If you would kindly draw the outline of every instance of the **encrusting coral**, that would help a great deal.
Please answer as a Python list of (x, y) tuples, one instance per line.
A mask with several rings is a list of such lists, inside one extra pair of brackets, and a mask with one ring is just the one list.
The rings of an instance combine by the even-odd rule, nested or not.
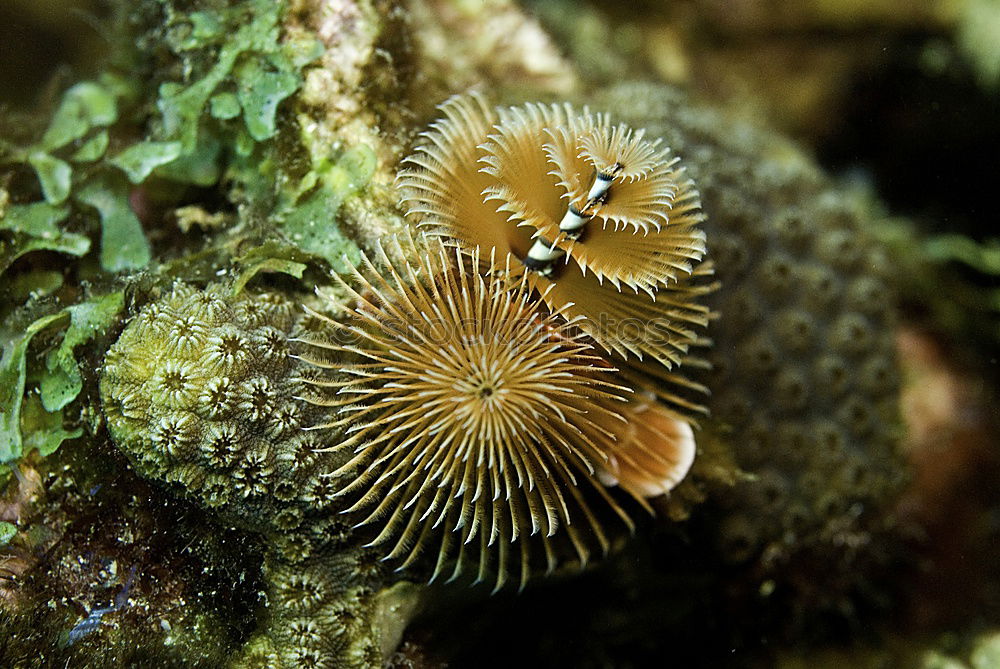
[(328, 475), (340, 465), (311, 432), (302, 429), (324, 418), (313, 406), (300, 400), (309, 366), (291, 356), (291, 332), (309, 326), (298, 305), (275, 293), (234, 295), (230, 286), (213, 285), (202, 291), (178, 282), (167, 295), (141, 309), (106, 356), (101, 389), (109, 431), (143, 476), (176, 487), (183, 495), (235, 525), (265, 535), (269, 546), (264, 584), (268, 599), (268, 624), (264, 633), (250, 643), (234, 666), (258, 667), (262, 657), (271, 657), (277, 666), (298, 667), (313, 657), (317, 666), (367, 667), (378, 663), (380, 645), (375, 594), (380, 572), (375, 556), (351, 548), (349, 525), (338, 512), (336, 480)]
[(256, 669), (260, 667), (275, 667), (327, 669), (363, 669), (381, 665), (383, 652), (378, 618), (382, 604), (370, 585), (358, 576), (364, 572), (363, 558), (350, 551), (342, 551), (335, 554), (322, 554), (294, 564), (272, 557), (265, 561), (263, 572), (268, 585), (269, 620), (265, 632), (248, 642), (230, 665), (234, 669)]
[(794, 604), (846, 609), (846, 593), (853, 588), (878, 589), (858, 581), (860, 562), (891, 559), (882, 539), (895, 531), (886, 512), (902, 486), (902, 467), (896, 447), (900, 433), (898, 401), (899, 374), (893, 346), (893, 281), (885, 250), (866, 233), (864, 215), (791, 145), (766, 132), (733, 123), (717, 112), (695, 107), (669, 87), (630, 82), (601, 92), (596, 101), (634, 124), (642, 124), (686, 156), (689, 170), (699, 186), (707, 216), (704, 226), (722, 288), (704, 300), (721, 316), (709, 326), (711, 371), (692, 370), (691, 375), (713, 390), (707, 404), (712, 413), (698, 439), (729, 442), (737, 464), (751, 476), (715, 499), (722, 511), (714, 522), (719, 552), (729, 563), (753, 565), (760, 578), (779, 584), (779, 594), (794, 579), (807, 583), (816, 576), (793, 575), (790, 563), (802, 570), (818, 569), (829, 584), (821, 596), (829, 601)]
[(178, 484), (210, 507), (222, 506), (238, 499), (252, 502), (273, 491), (282, 471), (303, 467), (308, 460), (308, 435), (301, 432), (301, 408), (294, 399), (287, 333), (297, 316), (297, 305), (276, 294), (249, 296), (230, 302), (220, 288), (203, 292), (179, 283), (166, 298), (143, 309), (107, 354), (101, 384), (109, 431), (145, 475)]

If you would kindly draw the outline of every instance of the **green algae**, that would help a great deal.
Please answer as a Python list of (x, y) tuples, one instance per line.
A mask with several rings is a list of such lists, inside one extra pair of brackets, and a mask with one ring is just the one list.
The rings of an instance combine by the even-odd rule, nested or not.
[(102, 157), (110, 144), (110, 138), (107, 130), (102, 130), (84, 142), (71, 156), (71, 160), (78, 163), (86, 163), (95, 161)]
[(28, 253), (39, 250), (53, 251), (79, 257), (84, 255), (90, 250), (91, 242), (86, 236), (63, 229), (58, 225), (67, 218), (70, 212), (67, 206), (54, 206), (44, 201), (25, 205), (11, 205), (0, 219), (0, 230), (10, 233), (8, 240), (0, 239), (0, 274), (8, 269), (15, 260)]
[(213, 117), (220, 120), (229, 120), (237, 117), (241, 112), (241, 107), (240, 102), (236, 95), (230, 92), (223, 92), (213, 96), (210, 101), (210, 112)]
[(298, 185), (298, 195), (293, 195), (290, 201), (278, 210), (279, 232), (305, 252), (324, 258), (336, 272), (348, 271), (360, 258), (360, 249), (333, 223), (341, 207), (347, 199), (358, 194), (370, 181), (377, 166), (377, 159), (371, 148), (363, 144), (351, 148), (332, 158), (314, 158), (314, 166)]
[(329, 222), (339, 209), (345, 198), (343, 193), (321, 189), (287, 211), (283, 217), (282, 230), (296, 246), (307, 252), (324, 258), (335, 270), (344, 271), (349, 266), (343, 258), (356, 262), (360, 256), (360, 252), (355, 244), (345, 237), (336, 226), (331, 226)]
[(102, 225), (100, 260), (101, 265), (106, 271), (113, 272), (142, 268), (150, 262), (151, 250), (139, 220), (129, 205), (127, 185), (109, 175), (103, 175), (83, 186), (77, 195), (78, 201), (97, 209)]
[(191, 153), (182, 153), (171, 161), (162, 164), (155, 169), (155, 176), (170, 181), (202, 187), (211, 187), (218, 182), (222, 170), (220, 165), (223, 149), (223, 141), (214, 135), (210, 134), (202, 138)]
[(24, 435), (22, 446), (24, 454), (36, 449), (41, 456), (48, 456), (55, 452), (64, 441), (80, 437), (83, 433), (83, 429), (78, 427), (70, 430), (64, 429), (64, 419), (62, 413), (58, 411), (46, 411), (42, 401), (37, 395), (29, 395), (23, 404), (22, 409), (21, 421), (22, 425), (21, 430)]
[(20, 458), (23, 452), (23, 443), (21, 427), (21, 411), (27, 375), (27, 350), (32, 338), (40, 332), (66, 316), (64, 311), (42, 317), (30, 324), (21, 335), (13, 338), (4, 344), (3, 356), (0, 360), (0, 463), (6, 463)]
[[(50, 250), (82, 258), (93, 246), (86, 232), (65, 230), (61, 225), (79, 211), (100, 221), (100, 267), (111, 274), (146, 268), (154, 256), (142, 224), (130, 202), (134, 187), (146, 186), (153, 178), (206, 187), (216, 185), (227, 167), (222, 162), (230, 157), (249, 163), (260, 159), (255, 146), (276, 137), (279, 106), (302, 86), (302, 69), (321, 55), (322, 49), (316, 40), (282, 40), (279, 27), (284, 4), (258, 0), (191, 13), (175, 10), (171, 2), (158, 1), (167, 18), (162, 37), (191, 75), (183, 80), (164, 81), (154, 90), (155, 110), (139, 139), (107, 155), (114, 138), (135, 121), (133, 105), (141, 96), (138, 87), (109, 72), (67, 88), (37, 143), (7, 149), (4, 163), (30, 165), (37, 177), (42, 201), (16, 205), (0, 219), (0, 229), (10, 233), (0, 240), (0, 272), (8, 268), (17, 258), (36, 250)], [(255, 183), (269, 177), (264, 172), (241, 170), (237, 164), (233, 177)], [(250, 183), (244, 190), (263, 194), (263, 190)]]
[(301, 79), (296, 72), (282, 69), (272, 70), (265, 61), (258, 59), (250, 59), (237, 68), (235, 74), (238, 87), (237, 98), (243, 110), (246, 127), (251, 137), (258, 142), (273, 137), (276, 132), (276, 115), (278, 105), (298, 89), (301, 84)]
[[(343, 256), (357, 259), (358, 248), (340, 232), (334, 221), (343, 202), (366, 186), (375, 170), (374, 152), (367, 146), (359, 146), (313, 159), (311, 168), (297, 182), (286, 179), (272, 143), (279, 133), (278, 113), (280, 105), (302, 88), (304, 70), (320, 57), (324, 50), (318, 41), (306, 38), (282, 40), (279, 28), (283, 4), (254, 0), (229, 7), (182, 14), (164, 1), (168, 16), (168, 41), (175, 53), (198, 73), (187, 83), (172, 81), (159, 85), (158, 96), (160, 148), (179, 149), (177, 156), (155, 167), (151, 175), (206, 186), (214, 185), (224, 173), (235, 186), (229, 198), (248, 203), (254, 216), (269, 217), (284, 239), (310, 256), (322, 259), (335, 268), (343, 266)], [(206, 61), (200, 54), (214, 54)], [(150, 152), (140, 152), (148, 161)], [(219, 164), (226, 157), (229, 165)]]
[(82, 379), (78, 363), (74, 355), (74, 350), (106, 330), (117, 318), (124, 305), (124, 293), (119, 291), (65, 309), (70, 314), (70, 323), (58, 348), (51, 351), (46, 358), (46, 373), (41, 379), (40, 397), (43, 407), (50, 412), (57, 412), (77, 397), (82, 389)]
[(298, 90), (302, 83), (301, 68), (321, 55), (322, 49), (316, 41), (307, 44), (283, 43), (280, 38), (279, 22), (283, 11), (283, 4), (262, 0), (253, 0), (227, 8), (186, 13), (175, 10), (164, 0), (172, 30), (167, 36), (172, 48), (180, 55), (217, 47), (217, 56), (200, 78), (188, 84), (171, 81), (160, 85), (157, 106), (161, 114), (163, 136), (181, 142), (181, 155), (189, 155), (197, 151), (205, 110), (211, 100), (211, 115), (218, 119), (229, 120), (241, 115), (251, 137), (258, 142), (273, 138), (277, 130), (276, 118), (279, 105)]
[(84, 81), (70, 88), (64, 96), (39, 144), (40, 148), (47, 151), (58, 149), (85, 136), (92, 128), (111, 126), (118, 118), (117, 103), (114, 93), (104, 86), (92, 81)]
[(7, 546), (17, 533), (17, 527), (7, 521), (0, 521), (0, 547)]
[(927, 240), (924, 246), (925, 253), (928, 259), (939, 262), (944, 261), (953, 261), (960, 262), (979, 272), (996, 276), (1000, 276), (1000, 239), (993, 239), (981, 243), (962, 235), (947, 234), (935, 236)]
[[(43, 455), (51, 454), (64, 440), (80, 437), (82, 429), (64, 430), (62, 410), (80, 395), (83, 385), (79, 362), (73, 351), (105, 331), (116, 320), (123, 306), (124, 294), (120, 291), (92, 299), (36, 319), (20, 335), (12, 337), (6, 342), (0, 366), (0, 463), (12, 462), (35, 448)], [(29, 346), (35, 335), (52, 326), (68, 322), (61, 344), (47, 355), (44, 366), (28, 359)], [(25, 393), (28, 379), (38, 380), (39, 392)]]
[[(14, 158), (25, 161), (33, 167), (37, 175), (46, 202), (55, 205), (65, 202), (72, 190), (74, 172), (70, 161), (83, 163), (92, 162), (101, 157), (110, 142), (105, 129), (118, 121), (118, 97), (126, 90), (109, 76), (104, 82), (84, 81), (73, 86), (65, 92), (44, 133), (37, 143), (18, 152), (14, 152)], [(66, 153), (72, 147), (72, 154), (59, 157), (56, 152)]]
[(995, 287), (1000, 274), (1000, 239), (978, 241), (959, 234), (924, 234), (911, 221), (887, 218), (872, 228), (874, 235), (890, 250), (894, 263), (904, 270), (908, 280), (902, 287), (906, 297), (920, 308), (935, 327), (966, 339), (971, 335), (985, 342), (987, 347), (995, 347), (1000, 341), (1000, 288)]
[(984, 635), (978, 640), (970, 656), (971, 666), (975, 669), (994, 669), (1000, 666), (1000, 632), (994, 632)]
[[(11, 152), (6, 161), (15, 164), (19, 162), (30, 165), (36, 172), (43, 200), (14, 206), (0, 219), (0, 229), (15, 233), (5, 247), (0, 246), (0, 270), (6, 269), (17, 258), (36, 250), (49, 250), (81, 257), (91, 250), (91, 241), (86, 235), (66, 230), (59, 225), (83, 204), (93, 206), (99, 211), (102, 224), (101, 267), (111, 272), (144, 267), (150, 260), (149, 247), (138, 221), (128, 208), (128, 193), (122, 188), (113, 188), (109, 185), (113, 180), (106, 169), (94, 171), (93, 164), (104, 156), (110, 143), (108, 128), (119, 119), (118, 104), (129, 88), (108, 74), (97, 81), (83, 81), (67, 90), (40, 140), (35, 144)], [(130, 177), (137, 168), (131, 163), (123, 161), (120, 166)]]
[(961, 7), (957, 36), (957, 42), (972, 66), (982, 86), (987, 89), (996, 90), (1000, 85), (1000, 42), (997, 38), (997, 34), (1000, 29), (1000, 0), (966, 0)]
[[(73, 168), (67, 160), (57, 157), (53, 153), (85, 137), (93, 130), (110, 126), (118, 119), (118, 111), (115, 93), (95, 81), (84, 81), (72, 87), (65, 93), (46, 130), (38, 143), (27, 150), (27, 161), (36, 171), (45, 200), (50, 204), (59, 205), (69, 197), (72, 186)], [(104, 130), (98, 130), (93, 136), (77, 148), (71, 159), (80, 162), (90, 162), (100, 157), (109, 142)]]
[[(225, 177), (230, 203), (247, 206), (236, 221), (255, 224), (257, 236), (273, 237), (274, 226), (259, 225), (268, 217), (278, 224), (278, 233), (310, 256), (339, 267), (344, 256), (357, 258), (357, 247), (342, 235), (334, 222), (342, 203), (366, 186), (374, 171), (374, 153), (364, 145), (315, 159), (311, 168), (294, 179), (287, 179), (274, 142), (280, 130), (279, 108), (301, 88), (305, 70), (323, 54), (322, 44), (309, 36), (286, 37), (280, 27), (286, 4), (259, 0), (211, 5), (188, 13), (170, 0), (154, 0), (148, 4), (159, 7), (161, 25), (149, 24), (147, 36), (162, 42), (177, 60), (178, 69), (164, 68), (169, 77), (148, 87), (154, 104), (139, 108), (144, 86), (108, 71), (66, 89), (38, 141), (21, 147), (6, 147), (4, 164), (31, 166), (37, 177), (42, 200), (25, 204), (25, 193), (14, 193), (17, 202), (0, 222), (0, 272), (8, 268), (19, 258), (39, 249), (86, 257), (96, 244), (90, 221), (99, 222), (99, 265), (107, 273), (128, 273), (149, 267), (155, 255), (140, 210), (147, 196), (171, 192), (164, 182), (217, 188)], [(51, 276), (36, 275), (42, 292), (53, 289)], [(34, 292), (31, 282), (19, 288), (20, 296)], [(143, 124), (136, 137), (136, 122)]]
[(242, 291), (249, 282), (257, 275), (263, 273), (282, 273), (301, 279), (306, 269), (316, 259), (294, 247), (276, 242), (269, 242), (247, 252), (236, 260), (242, 270), (233, 285), (231, 293), (235, 295)]
[(153, 142), (147, 141), (130, 146), (109, 161), (122, 170), (133, 184), (141, 183), (158, 167), (172, 162), (181, 155), (181, 143), (176, 141), (170, 142)]
[(28, 158), (28, 163), (36, 169), (45, 200), (49, 203), (56, 205), (63, 203), (69, 195), (71, 186), (72, 169), (67, 162), (41, 151), (35, 151)]

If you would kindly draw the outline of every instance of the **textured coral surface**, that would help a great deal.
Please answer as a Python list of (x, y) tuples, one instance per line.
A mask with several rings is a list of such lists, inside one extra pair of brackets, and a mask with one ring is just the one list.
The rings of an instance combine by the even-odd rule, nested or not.
[(726, 503), (732, 513), (721, 525), (720, 548), (738, 562), (770, 550), (770, 558), (818, 542), (830, 547), (864, 539), (864, 515), (893, 497), (901, 481), (896, 445), (899, 434), (898, 375), (894, 346), (894, 298), (884, 250), (866, 231), (864, 214), (855, 210), (793, 147), (745, 126), (727, 130), (721, 115), (688, 109), (669, 89), (628, 85), (609, 90), (600, 100), (661, 136), (687, 161), (703, 195), (710, 257), (714, 259), (723, 288), (707, 299), (720, 316), (708, 331), (714, 343), (708, 357), (713, 367), (704, 380), (711, 389), (711, 429), (730, 442), (738, 464), (754, 478), (738, 485)]
[(287, 339), (297, 307), (279, 295), (249, 295), (228, 305), (221, 290), (200, 292), (178, 284), (167, 298), (142, 310), (107, 354), (101, 383), (109, 429), (119, 446), (132, 456), (144, 475), (178, 484), (210, 506), (221, 506), (235, 498), (259, 499), (274, 492), (274, 482), (285, 477), (291, 468), (303, 466), (299, 452), (309, 450), (289, 369), (292, 365)]
[(291, 356), (289, 333), (302, 313), (298, 305), (275, 293), (233, 295), (218, 284), (203, 291), (178, 283), (163, 299), (143, 307), (107, 354), (101, 385), (109, 431), (143, 476), (177, 487), (182, 494), (236, 524), (266, 534), (270, 547), (263, 573), (268, 607), (266, 632), (249, 643), (234, 666), (372, 666), (381, 652), (372, 599), (372, 578), (380, 572), (372, 558), (342, 545), (332, 552), (323, 546), (342, 544), (348, 527), (337, 516), (335, 481), (328, 476), (337, 467), (327, 453), (317, 452), (324, 445), (305, 429), (318, 419), (301, 398), (303, 365)]

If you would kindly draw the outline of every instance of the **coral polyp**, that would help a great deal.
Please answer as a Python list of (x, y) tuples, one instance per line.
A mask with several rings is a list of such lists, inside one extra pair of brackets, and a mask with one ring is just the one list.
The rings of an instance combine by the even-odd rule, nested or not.
[[(478, 94), (452, 97), (441, 106), (444, 117), (433, 124), (399, 176), (404, 206), (425, 232), (445, 238), (465, 248), (495, 249), (518, 259), (518, 269), (528, 273), (528, 282), (552, 309), (573, 303), (569, 317), (581, 317), (580, 327), (606, 349), (625, 357), (647, 355), (669, 367), (677, 363), (695, 339), (694, 331), (706, 325), (707, 313), (692, 293), (692, 274), (704, 272), (705, 238), (698, 225), (703, 218), (697, 189), (667, 148), (624, 125), (613, 125), (608, 116), (575, 110), (571, 105), (529, 105), (491, 110)], [(638, 325), (640, 332), (626, 333), (629, 321)]]
[(289, 357), (288, 331), (293, 327), (296, 306), (275, 294), (233, 296), (220, 285), (201, 292), (179, 282), (165, 298), (142, 309), (106, 356), (101, 388), (109, 431), (143, 474), (171, 482), (213, 509), (247, 503), (259, 509), (272, 508), (277, 484), (293, 475), (290, 462), (309, 442), (301, 424), (311, 419), (294, 398), (297, 386), (293, 379), (294, 360)]
[[(367, 261), (355, 272), (356, 288), (341, 280), (356, 301), (343, 319), (312, 314), (327, 326), (325, 336), (302, 338), (315, 352), (303, 358), (328, 373), (303, 381), (317, 391), (304, 399), (331, 412), (332, 418), (311, 428), (349, 435), (329, 450), (350, 453), (350, 459), (330, 476), (347, 482), (338, 494), (353, 500), (347, 511), (361, 514), (360, 523), (378, 528), (371, 545), (386, 545), (387, 555), (410, 567), (428, 548), (434, 555), (433, 581), (455, 563), (450, 575), (455, 578), (467, 563), (477, 563), (479, 579), (485, 578), (495, 557), (497, 588), (503, 584), (512, 565), (519, 561), (522, 584), (532, 571), (533, 536), (544, 553), (546, 569), (555, 568), (560, 543), (570, 542), (578, 562), (585, 565), (594, 545), (605, 551), (611, 546), (601, 516), (614, 515), (630, 529), (633, 521), (601, 482), (622, 482), (622, 488), (641, 501), (648, 487), (630, 485), (642, 463), (634, 453), (659, 447), (620, 442), (615, 434), (628, 430), (621, 413), (632, 391), (615, 383), (615, 369), (594, 353), (590, 342), (557, 312), (540, 312), (525, 274), (511, 274), (509, 255), (501, 262), (445, 247), (439, 240), (429, 240), (426, 250), (406, 236), (387, 251), (380, 248), (375, 264)], [(641, 472), (668, 488), (686, 473), (691, 460), (660, 460), (670, 472)]]

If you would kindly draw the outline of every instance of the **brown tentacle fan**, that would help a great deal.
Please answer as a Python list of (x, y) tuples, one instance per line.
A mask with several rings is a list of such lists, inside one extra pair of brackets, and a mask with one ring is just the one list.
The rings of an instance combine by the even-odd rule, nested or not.
[[(512, 572), (519, 572), (521, 585), (540, 567), (551, 571), (568, 548), (577, 564), (586, 564), (594, 549), (606, 552), (611, 545), (607, 522), (632, 529), (632, 520), (606, 486), (617, 485), (647, 508), (646, 497), (667, 491), (686, 474), (695, 450), (689, 425), (681, 419), (654, 407), (618, 383), (617, 370), (596, 353), (564, 311), (543, 309), (526, 273), (510, 271), (515, 258), (446, 247), (439, 239), (418, 241), (406, 236), (379, 250), (373, 261), (364, 258), (351, 279), (339, 281), (354, 301), (340, 318), (312, 312), (321, 329), (302, 340), (311, 353), (301, 357), (318, 368), (319, 376), (302, 380), (316, 391), (305, 400), (330, 410), (330, 419), (310, 429), (347, 435), (329, 450), (343, 453), (344, 465), (332, 473), (349, 512), (374, 529), (371, 545), (380, 547), (403, 568), (418, 565), (424, 552), (432, 580), (474, 566), (480, 580), (494, 572), (498, 589)], [(630, 424), (625, 416), (640, 411), (642, 427)]]

